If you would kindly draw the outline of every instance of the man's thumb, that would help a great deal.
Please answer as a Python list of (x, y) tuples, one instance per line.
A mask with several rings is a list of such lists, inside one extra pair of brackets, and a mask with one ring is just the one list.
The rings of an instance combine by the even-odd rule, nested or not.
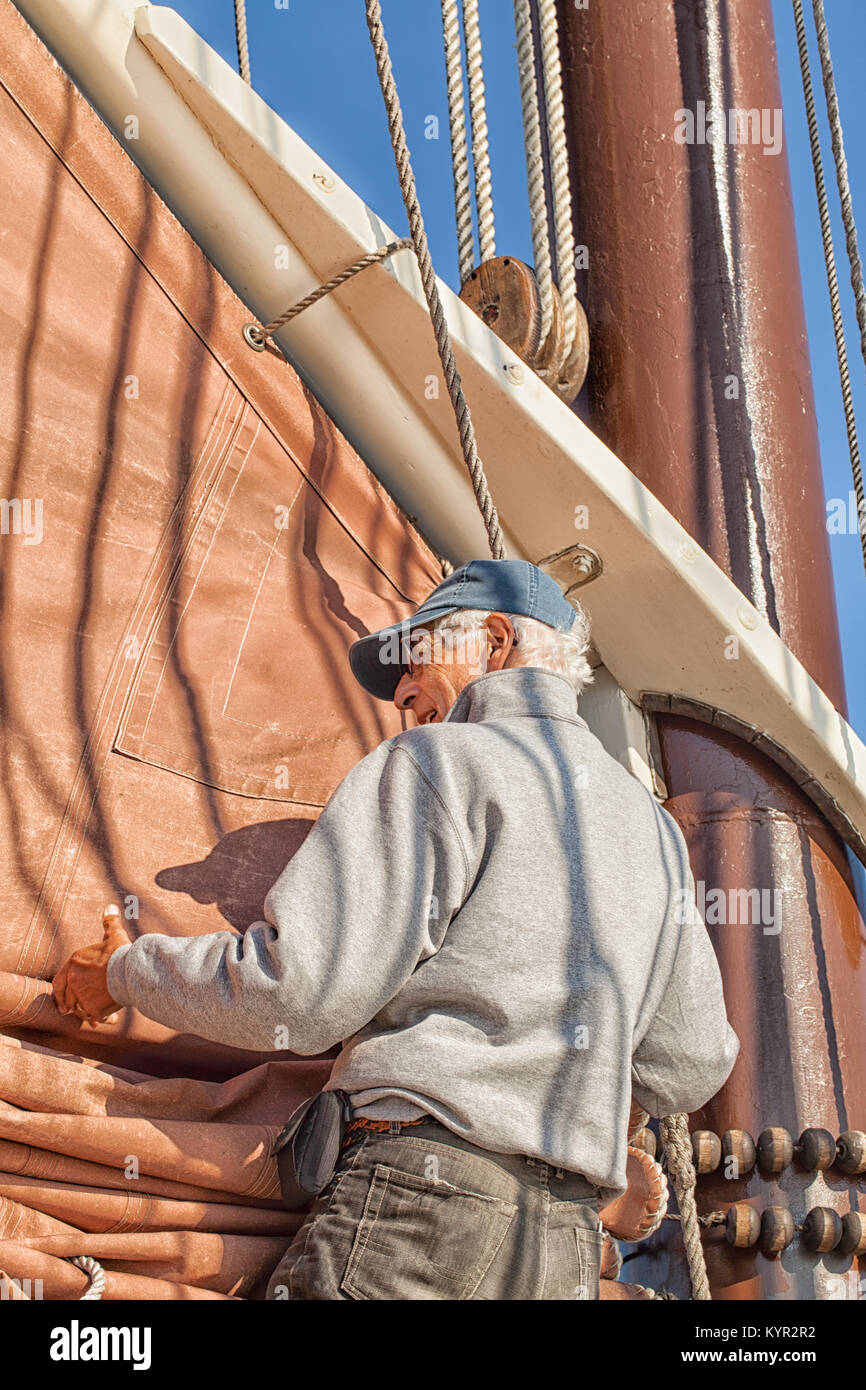
[(111, 936), (115, 935), (119, 932), (126, 936), (126, 933), (120, 908), (114, 904), (110, 904), (103, 910), (103, 925), (104, 939), (108, 939)]

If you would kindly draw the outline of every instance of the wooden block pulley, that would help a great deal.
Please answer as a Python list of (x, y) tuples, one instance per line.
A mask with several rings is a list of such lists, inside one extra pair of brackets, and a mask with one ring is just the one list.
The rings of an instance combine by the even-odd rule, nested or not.
[(586, 316), (581, 305), (577, 303), (577, 322), (574, 341), (566, 359), (563, 310), (558, 290), (553, 288), (553, 320), (547, 337), (542, 341), (541, 334), (542, 315), (540, 293), (532, 268), (514, 257), (494, 257), (474, 269), (461, 287), (460, 297), (529, 367), (538, 372), (568, 405), (575, 399), (585, 379), (589, 357), (589, 336)]

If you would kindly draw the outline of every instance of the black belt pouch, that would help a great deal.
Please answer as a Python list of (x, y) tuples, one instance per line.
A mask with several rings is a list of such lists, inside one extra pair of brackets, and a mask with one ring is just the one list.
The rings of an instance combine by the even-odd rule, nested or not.
[(339, 1089), (321, 1092), (306, 1100), (298, 1107), (276, 1139), (273, 1151), (276, 1155), (283, 1203), (288, 1210), (298, 1210), (308, 1205), (325, 1187), (333, 1175), (350, 1115), (350, 1097)]

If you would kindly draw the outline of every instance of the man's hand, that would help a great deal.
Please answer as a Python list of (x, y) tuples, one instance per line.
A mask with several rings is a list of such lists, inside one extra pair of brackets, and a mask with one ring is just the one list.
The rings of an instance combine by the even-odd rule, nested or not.
[(121, 945), (131, 944), (124, 927), (118, 906), (109, 905), (103, 913), (103, 941), (74, 952), (54, 978), (53, 989), (57, 1008), (61, 1014), (73, 1013), (83, 1022), (93, 1025), (101, 1021), (113, 1021), (119, 1006), (107, 989), (107, 970), (110, 957)]

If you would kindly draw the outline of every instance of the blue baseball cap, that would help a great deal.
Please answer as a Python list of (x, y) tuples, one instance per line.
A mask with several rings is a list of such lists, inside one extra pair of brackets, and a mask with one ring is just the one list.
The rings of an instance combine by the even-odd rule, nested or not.
[(535, 619), (565, 633), (572, 627), (577, 614), (554, 579), (530, 562), (519, 560), (473, 560), (455, 570), (436, 587), (412, 616), (355, 641), (349, 649), (349, 660), (353, 674), (364, 689), (380, 700), (391, 701), (401, 678), (408, 669), (410, 633), (415, 629), (461, 609), (476, 609), (517, 614)]

